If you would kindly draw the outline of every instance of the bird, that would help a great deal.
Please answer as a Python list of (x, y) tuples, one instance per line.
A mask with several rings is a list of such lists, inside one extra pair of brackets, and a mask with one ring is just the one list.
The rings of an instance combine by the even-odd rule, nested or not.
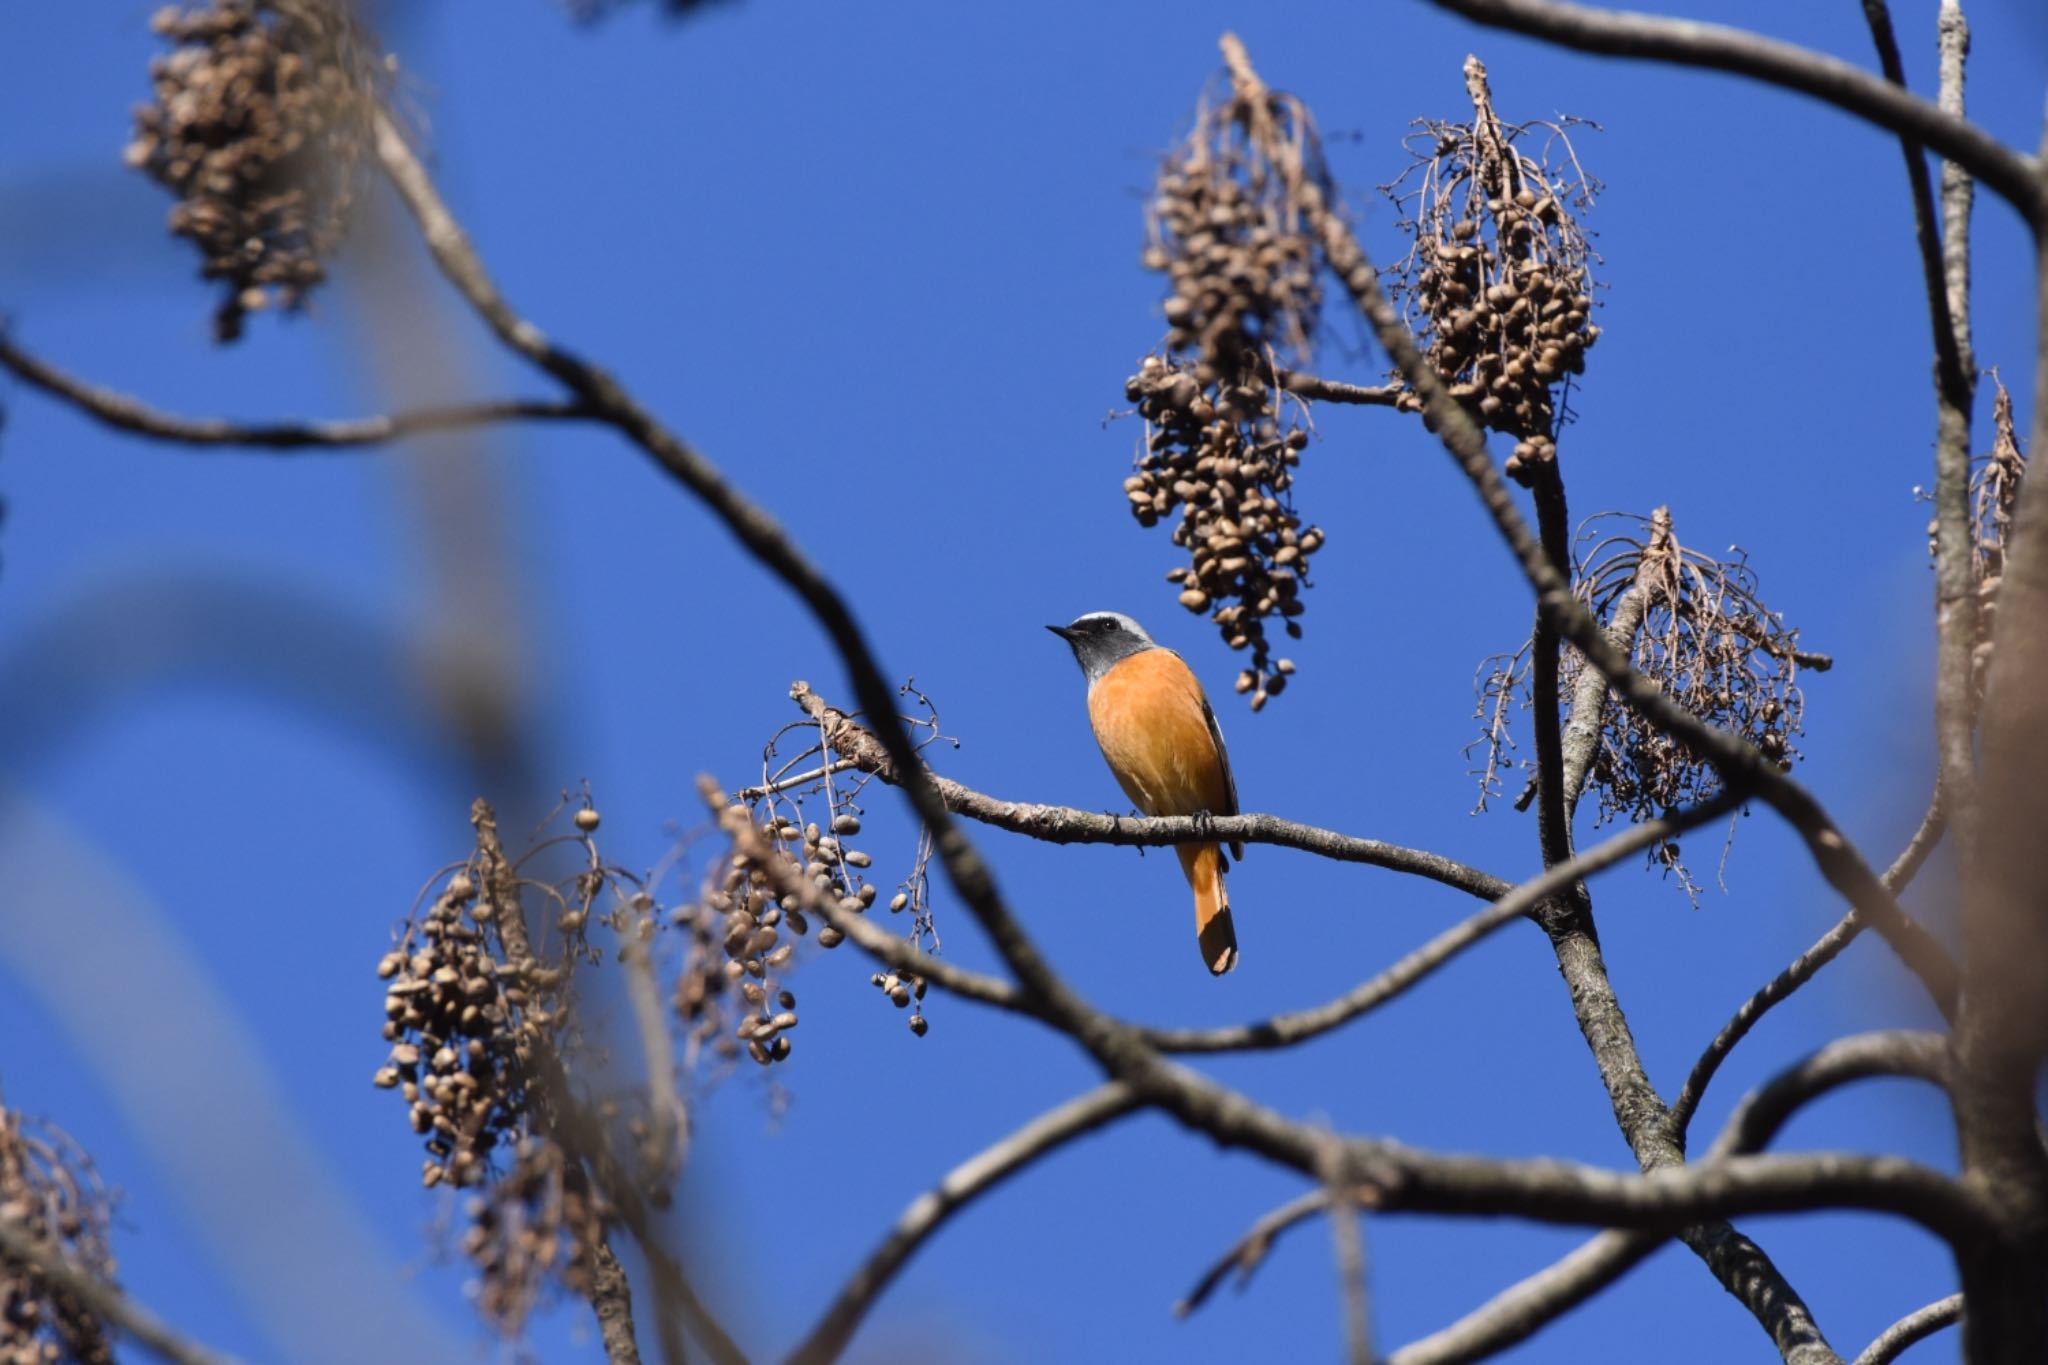
[[(1238, 814), (1237, 792), (1220, 728), (1198, 679), (1178, 653), (1159, 646), (1136, 620), (1121, 613), (1098, 611), (1082, 615), (1068, 625), (1046, 627), (1069, 644), (1088, 681), (1088, 708), (1094, 735), (1112, 772), (1128, 797), (1147, 816), (1222, 816)], [(1176, 844), (1175, 850), (1195, 897), (1197, 937), (1202, 957), (1212, 976), (1229, 972), (1238, 962), (1238, 948), (1225, 881), (1225, 856), (1218, 842)], [(1243, 845), (1232, 842), (1231, 854), (1241, 861)]]

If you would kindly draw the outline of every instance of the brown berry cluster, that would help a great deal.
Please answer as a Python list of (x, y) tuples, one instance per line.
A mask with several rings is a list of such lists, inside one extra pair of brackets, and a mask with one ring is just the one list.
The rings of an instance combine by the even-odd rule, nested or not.
[[(675, 1003), (694, 1051), (708, 1047), (722, 1059), (736, 1058), (742, 1051), (763, 1067), (786, 1060), (792, 1053), (791, 1033), (797, 1026), (796, 997), (779, 978), (794, 964), (795, 940), (808, 934), (811, 920), (788, 890), (793, 878), (807, 877), (825, 856), (840, 856), (837, 839), (819, 833), (814, 823), (805, 830), (763, 830), (768, 839), (736, 846), (720, 863), (712, 884), (697, 904), (678, 910), (675, 920), (689, 929), (693, 945), (678, 985)], [(806, 840), (807, 861), (798, 866), (779, 845), (789, 833)], [(836, 930), (822, 924), (818, 941), (830, 948), (842, 940)]]
[(1294, 510), (1292, 492), (1302, 449), (1309, 443), (1306, 402), (1283, 387), (1281, 367), (1300, 363), (1311, 353), (1322, 301), (1317, 220), (1333, 197), (1313, 122), (1300, 100), (1239, 80), (1229, 98), (1201, 111), (1189, 139), (1162, 167), (1151, 209), (1144, 263), (1169, 279), (1164, 354), (1147, 356), (1124, 390), (1148, 425), (1145, 445), (1125, 489), (1135, 519), (1149, 528), (1179, 509), (1172, 540), (1190, 553), (1190, 563), (1168, 573), (1188, 611), (1208, 614), (1231, 649), (1250, 651), (1250, 662), (1236, 682), (1255, 710), (1283, 689), (1292, 664), (1272, 658), (1266, 623), (1276, 619), (1297, 639), (1309, 558), (1324, 538)]
[[(110, 1201), (89, 1159), (63, 1131), (24, 1119), (19, 1113), (0, 1106), (0, 1218), (59, 1249), (73, 1262), (101, 1279), (111, 1280), (115, 1267), (109, 1244)], [(0, 1365), (111, 1365), (114, 1357), (108, 1332), (73, 1296), (57, 1288), (40, 1272), (0, 1253)]]
[(463, 1237), (463, 1251), (479, 1270), (478, 1305), (485, 1317), (507, 1337), (516, 1337), (549, 1285), (556, 1283), (571, 1293), (586, 1297), (591, 1293), (595, 1266), (609, 1212), (559, 1145), (543, 1137), (527, 1136), (516, 1143), (510, 1169), (469, 1204), (470, 1225)]
[(201, 8), (165, 7), (151, 22), (175, 50), (151, 62), (155, 101), (138, 107), (126, 159), (168, 189), (178, 200), (168, 219), (172, 234), (191, 240), (203, 257), (201, 274), (226, 286), (214, 320), (217, 340), (239, 338), (246, 314), (273, 304), (296, 309), (325, 277), (325, 264), (338, 246), (359, 186), (381, 74), (373, 46), (339, 0), (213, 0)]
[[(618, 1104), (584, 1105), (571, 1090), (571, 1046), (580, 1039), (569, 1010), (572, 968), (601, 960), (585, 936), (600, 896), (610, 893), (617, 909), (599, 918), (618, 932), (624, 952), (647, 953), (657, 907), (635, 878), (602, 862), (593, 837), (601, 822), (587, 795), (570, 819), (575, 832), (544, 840), (516, 863), (506, 856), (490, 804), (477, 800), (471, 812), (477, 845), (468, 860), (442, 878), (431, 903), (411, 919), (376, 969), (387, 984), (385, 1034), (392, 1050), (373, 1082), (403, 1097), (413, 1129), (427, 1140), (422, 1184), (472, 1190), (463, 1247), (477, 1269), (476, 1297), (488, 1321), (507, 1336), (516, 1336), (541, 1293), (551, 1284), (584, 1295), (611, 1209), (589, 1172), (609, 1162), (607, 1126), (622, 1115)], [(664, 1204), (678, 1154), (653, 1142), (654, 1124), (639, 1120), (647, 1198)], [(545, 957), (535, 950), (524, 901), (528, 892), (549, 909), (559, 949)], [(581, 1131), (573, 1145), (561, 1140), (572, 1120)]]
[[(1535, 466), (1554, 460), (1564, 384), (1584, 370), (1586, 352), (1601, 335), (1590, 319), (1593, 306), (1592, 253), (1572, 211), (1589, 207), (1597, 186), (1577, 167), (1563, 123), (1502, 124), (1493, 108), (1483, 63), (1468, 56), (1464, 72), (1476, 115), (1469, 125), (1426, 121), (1408, 142), (1416, 163), (1386, 190), (1402, 208), (1415, 243), (1399, 267), (1395, 290), (1404, 300), (1430, 364), (1481, 425), (1517, 438), (1505, 472), (1527, 484)], [(1564, 156), (1562, 170), (1528, 157), (1516, 144), (1532, 131), (1541, 131)], [(1398, 404), (1411, 412), (1422, 409), (1418, 395), (1404, 392)]]
[(408, 1106), (412, 1129), (425, 1137), (429, 1157), (422, 1169), (423, 1184), (467, 1187), (484, 1183), (497, 1145), (521, 1129), (531, 1100), (533, 1049), (536, 1041), (551, 1043), (562, 1022), (560, 997), (568, 969), (498, 956), (490, 930), (498, 917), (523, 913), (517, 904), (500, 905), (469, 867), (449, 878), (425, 913), (406, 927), (401, 942), (378, 963), (378, 975), (387, 981), (385, 1037), (393, 1043), (386, 1063), (373, 1077), (377, 1087), (398, 1090)]
[[(796, 947), (779, 932), (804, 937), (814, 917), (825, 917), (828, 906), (842, 916), (866, 915), (878, 898), (877, 886), (866, 878), (873, 858), (849, 843), (863, 828), (850, 799), (825, 778), (809, 794), (823, 793), (830, 813), (828, 825), (803, 820), (804, 788), (765, 784), (720, 807), (719, 821), (733, 843), (719, 887), (704, 898), (693, 933), (706, 938), (709, 926), (718, 925), (723, 962), (686, 969), (677, 1001), (696, 1044), (726, 1030), (726, 1013), (716, 1006), (721, 985), (731, 986), (742, 1002), (731, 1034), (716, 1044), (734, 1056), (740, 1046), (758, 1064), (766, 1066), (788, 1059), (797, 998), (773, 975), (789, 966)], [(817, 941), (827, 950), (843, 944), (846, 934), (827, 921), (818, 925)], [(910, 894), (903, 892), (892, 900), (892, 911), (907, 908)], [(913, 1022), (913, 1030), (922, 1035), (921, 1018)]]

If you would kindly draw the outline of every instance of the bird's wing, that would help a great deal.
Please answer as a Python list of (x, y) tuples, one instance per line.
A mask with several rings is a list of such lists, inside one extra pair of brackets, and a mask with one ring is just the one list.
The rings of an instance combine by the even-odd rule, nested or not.
[[(1202, 700), (1204, 717), (1222, 769), (1227, 793), (1226, 809), (1212, 814), (1225, 815), (1235, 815), (1240, 813), (1237, 791), (1225, 744), (1215, 712), (1204, 693)], [(1230, 848), (1233, 858), (1240, 862), (1244, 854), (1243, 843), (1231, 842)]]

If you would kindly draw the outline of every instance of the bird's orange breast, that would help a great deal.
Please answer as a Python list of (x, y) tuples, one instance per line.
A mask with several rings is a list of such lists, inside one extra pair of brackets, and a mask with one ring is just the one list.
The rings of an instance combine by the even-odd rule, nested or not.
[(1095, 736), (1114, 774), (1130, 799), (1147, 815), (1231, 814), (1229, 786), (1223, 761), (1209, 727), (1201, 685), (1184, 662), (1171, 651), (1157, 647), (1119, 660), (1089, 691), (1089, 712)]

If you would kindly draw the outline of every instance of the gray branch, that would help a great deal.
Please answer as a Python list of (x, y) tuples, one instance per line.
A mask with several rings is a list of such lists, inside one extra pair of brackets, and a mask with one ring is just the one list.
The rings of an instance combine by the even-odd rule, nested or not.
[(1951, 1080), (1947, 1037), (1930, 1032), (1880, 1031), (1835, 1040), (1780, 1073), (1739, 1103), (1708, 1155), (1708, 1160), (1763, 1150), (1796, 1110), (1834, 1089), (1859, 1079), (1880, 1076), (1906, 1076), (1925, 1080), (1945, 1089)]
[(1457, 1322), (1395, 1351), (1385, 1365), (1464, 1365), (1487, 1358), (1534, 1335), (1541, 1328), (1610, 1285), (1662, 1245), (1666, 1238), (1653, 1233), (1607, 1231), (1595, 1236), (1558, 1261), (1505, 1290)]
[(1931, 1303), (1906, 1316), (1881, 1333), (1855, 1360), (1854, 1365), (1888, 1365), (1908, 1348), (1936, 1332), (1961, 1320), (1964, 1308), (1963, 1294), (1957, 1293)]
[(1112, 1082), (1046, 1112), (952, 1170), (906, 1208), (889, 1233), (853, 1273), (815, 1327), (788, 1357), (788, 1365), (824, 1365), (842, 1352), (870, 1308), (905, 1263), (938, 1228), (982, 1194), (1076, 1138), (1096, 1130), (1134, 1111), (1140, 1103), (1128, 1088)]
[[(1056, 844), (1076, 843), (1160, 847), (1199, 839), (1283, 846), (1339, 861), (1363, 863), (1426, 878), (1488, 901), (1508, 893), (1511, 883), (1434, 853), (1310, 826), (1266, 814), (1191, 817), (1122, 817), (1065, 807), (1008, 801), (986, 795), (946, 778), (930, 775), (929, 779), (948, 810), (989, 826)], [(899, 769), (874, 732), (846, 713), (829, 705), (803, 681), (793, 683), (790, 694), (804, 712), (823, 726), (830, 746), (853, 767), (892, 785), (902, 785)]]
[(382, 444), (426, 432), (521, 420), (589, 420), (597, 414), (582, 402), (515, 399), (451, 405), (402, 413), (341, 420), (279, 423), (246, 423), (217, 418), (198, 418), (163, 412), (131, 396), (71, 376), (21, 348), (0, 332), (0, 365), (26, 383), (66, 403), (105, 426), (165, 442), (202, 447), (245, 447), (277, 450), (336, 449)]
[(1589, 53), (1647, 59), (1729, 72), (1812, 96), (1904, 137), (1914, 138), (1949, 160), (1955, 161), (2014, 205), (2031, 225), (2048, 225), (2048, 188), (2040, 179), (2039, 163), (1970, 123), (1838, 59), (1738, 29), (1693, 21), (1538, 0), (1433, 0), (1440, 7), (1486, 25), (1518, 32)]

